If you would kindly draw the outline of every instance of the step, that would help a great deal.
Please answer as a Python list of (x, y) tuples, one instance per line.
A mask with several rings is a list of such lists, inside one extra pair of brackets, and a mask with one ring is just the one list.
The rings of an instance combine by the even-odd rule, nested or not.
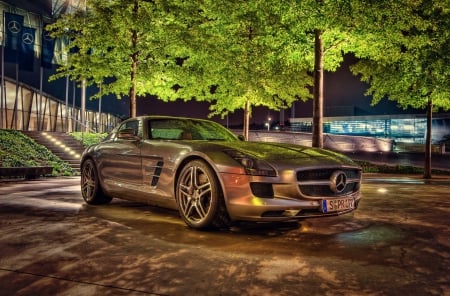
[(69, 135), (65, 133), (59, 132), (51, 132), (29, 131), (22, 132), (39, 144), (43, 145), (62, 160), (68, 163), (75, 171), (79, 172), (80, 166), (80, 158), (82, 153), (84, 149), (83, 145), (78, 141), (73, 138)]

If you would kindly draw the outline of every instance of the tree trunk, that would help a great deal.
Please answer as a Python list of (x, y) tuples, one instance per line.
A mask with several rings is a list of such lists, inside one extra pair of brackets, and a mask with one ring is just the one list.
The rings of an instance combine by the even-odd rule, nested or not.
[(423, 178), (427, 179), (431, 179), (432, 178), (431, 169), (431, 149), (432, 127), (432, 121), (433, 103), (431, 99), (428, 100), (427, 111), (427, 127), (426, 132), (425, 153), (425, 160), (424, 167)]
[[(135, 29), (131, 29), (131, 36), (132, 48), (136, 50), (131, 54), (131, 75), (130, 73), (131, 86), (129, 91), (130, 105), (130, 111), (129, 109), (130, 117), (132, 118), (136, 117), (137, 102), (136, 101), (136, 82), (137, 70), (138, 66), (139, 52), (137, 51), (138, 37), (137, 31)], [(139, 6), (138, 0), (135, 0), (134, 3), (133, 14), (137, 17)]]
[(130, 103), (130, 111), (129, 109), (130, 117), (132, 118), (136, 117), (136, 104), (137, 106), (136, 97), (136, 82), (137, 66), (137, 62), (133, 60), (132, 62), (132, 66), (131, 77), (130, 76), (131, 81), (131, 85), (129, 93)]
[(324, 63), (324, 54), (322, 36), (322, 30), (315, 30), (315, 52), (314, 73), (313, 114), (312, 139), (312, 146), (314, 147), (323, 148), (323, 95), (324, 75), (323, 71)]
[[(251, 112), (250, 108), (251, 108), (249, 99), (247, 98), (245, 102), (244, 111), (243, 135), (246, 142), (249, 140), (249, 134), (250, 116)], [(247, 28), (248, 39), (249, 43), (248, 43), (250, 48), (253, 37), (253, 29), (251, 25), (250, 24)], [(251, 53), (247, 58), (247, 63), (249, 63), (249, 62), (252, 57)], [(250, 73), (250, 72), (247, 68), (247, 72)], [(249, 93), (251, 93), (250, 90)]]
[(86, 111), (85, 113), (86, 105), (86, 79), (82, 79), (81, 86), (81, 114), (80, 118), (81, 124), (81, 132), (86, 132), (88, 131), (86, 127), (86, 117), (85, 119)]
[(245, 141), (248, 141), (249, 139), (249, 130), (250, 112), (251, 114), (250, 107), (250, 103), (248, 99), (247, 99), (245, 103), (244, 110), (244, 121), (243, 130), (243, 134)]

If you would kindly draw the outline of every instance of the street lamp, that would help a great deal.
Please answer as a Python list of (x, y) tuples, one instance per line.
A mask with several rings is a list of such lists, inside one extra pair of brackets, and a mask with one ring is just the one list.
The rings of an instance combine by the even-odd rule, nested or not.
[(268, 122), (266, 123), (267, 129), (268, 132), (270, 129), (270, 125), (271, 117), (268, 117)]

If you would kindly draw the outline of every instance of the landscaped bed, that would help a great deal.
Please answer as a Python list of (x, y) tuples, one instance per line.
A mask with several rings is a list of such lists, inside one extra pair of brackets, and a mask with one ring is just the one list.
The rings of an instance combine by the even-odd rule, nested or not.
[(0, 172), (0, 178), (20, 177), (33, 178), (41, 175), (62, 176), (69, 176), (75, 174), (75, 171), (65, 162), (55, 155), (45, 147), (36, 143), (35, 141), (16, 130), (10, 130), (0, 129), (0, 168), (4, 168)]

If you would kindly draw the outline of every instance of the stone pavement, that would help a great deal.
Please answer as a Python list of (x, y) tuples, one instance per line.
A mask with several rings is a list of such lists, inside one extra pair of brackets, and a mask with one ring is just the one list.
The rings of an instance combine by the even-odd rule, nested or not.
[(81, 198), (79, 177), (42, 179), (31, 181), (0, 183), (0, 295), (174, 295), (329, 295), (450, 295), (450, 231), (449, 208), (450, 176), (439, 176), (431, 180), (424, 180), (417, 176), (364, 174), (362, 188), (363, 200), (353, 213), (336, 217), (303, 220), (298, 223), (260, 224), (239, 225), (227, 231), (204, 232), (188, 229), (176, 212), (116, 199), (108, 206), (87, 206)]

